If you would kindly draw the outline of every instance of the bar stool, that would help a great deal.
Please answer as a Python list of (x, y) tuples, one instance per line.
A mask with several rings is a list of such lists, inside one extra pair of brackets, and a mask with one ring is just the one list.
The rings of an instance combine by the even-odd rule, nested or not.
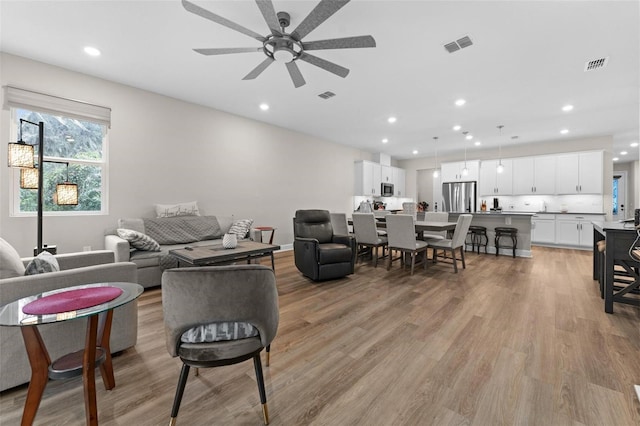
[[(269, 243), (267, 244), (272, 244), (273, 242), (275, 230), (277, 228), (266, 226), (262, 226), (253, 228), (261, 232), (261, 235), (263, 231), (264, 232), (270, 231), (271, 232), (270, 234)], [(262, 243), (262, 239), (261, 237), (261, 241)]]
[[(485, 253), (486, 255), (487, 251), (488, 241), (487, 228), (483, 226), (474, 226), (469, 227), (469, 232), (471, 239), (472, 249), (472, 253), (477, 246), (477, 253), (480, 254), (480, 247), (484, 246)], [(484, 243), (481, 241), (484, 236)]]
[(513, 257), (516, 258), (517, 236), (518, 231), (517, 228), (509, 227), (495, 227), (495, 238), (496, 256), (498, 256), (500, 247), (499, 243), (501, 237), (510, 237), (512, 242)]

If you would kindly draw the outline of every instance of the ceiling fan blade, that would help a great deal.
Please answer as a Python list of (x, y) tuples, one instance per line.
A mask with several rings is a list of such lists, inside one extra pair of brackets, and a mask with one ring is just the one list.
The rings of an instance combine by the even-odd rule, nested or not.
[(251, 52), (261, 52), (264, 48), (253, 47), (249, 48), (206, 48), (192, 49), (196, 52), (205, 55), (216, 55), (229, 54)]
[(248, 74), (242, 79), (245, 80), (250, 80), (254, 79), (260, 75), (269, 65), (274, 62), (274, 58), (268, 57), (262, 62)]
[(339, 76), (345, 78), (349, 73), (349, 69), (343, 67), (331, 62), (309, 54), (302, 52), (298, 58), (304, 61), (319, 67)]
[(376, 43), (373, 37), (369, 35), (365, 36), (360, 36), (340, 38), (306, 42), (302, 43), (304, 50), (340, 49), (347, 48), (363, 48), (376, 47)]
[(265, 42), (266, 38), (255, 32), (218, 15), (217, 15), (186, 0), (182, 0), (182, 4), (185, 9), (190, 12), (209, 20), (244, 34), (249, 36), (261, 42)]
[(296, 88), (300, 87), (306, 84), (306, 83), (297, 65), (294, 61), (292, 61), (285, 64), (290, 75), (295, 87)]
[(273, 35), (282, 35), (276, 13), (273, 4), (271, 0), (256, 0), (256, 3), (262, 14), (270, 30)]
[(321, 0), (320, 2), (298, 26), (291, 34), (293, 38), (299, 41), (311, 32), (351, 0)]

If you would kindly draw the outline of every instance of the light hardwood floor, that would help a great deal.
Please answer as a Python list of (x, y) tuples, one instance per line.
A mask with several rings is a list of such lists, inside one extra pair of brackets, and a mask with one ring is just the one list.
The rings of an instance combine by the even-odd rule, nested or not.
[[(418, 267), (412, 277), (396, 263), (390, 271), (364, 263), (357, 264), (355, 276), (317, 284), (304, 279), (294, 266), (292, 252), (276, 255), (276, 269), (280, 300), (280, 328), (272, 347), (271, 366), (264, 368), (271, 425), (502, 425), (523, 424), (556, 425), (640, 425), (640, 406), (632, 385), (640, 383), (640, 308), (616, 304), (613, 316), (605, 313), (596, 282), (591, 279), (591, 252), (533, 247), (533, 259), (467, 253), (467, 269), (455, 275), (450, 265), (439, 264), (425, 271)], [(116, 388), (106, 392), (98, 378), (98, 412), (101, 425), (167, 425), (181, 362), (170, 357), (165, 349), (160, 289), (146, 291), (139, 300), (139, 344), (114, 359)], [(262, 425), (261, 409), (251, 361), (233, 366), (200, 370), (200, 376), (189, 378), (178, 421), (178, 425)], [(49, 382), (35, 422), (40, 425), (79, 425), (85, 422), (81, 379)], [(0, 394), (0, 425), (18, 425), (26, 393), (24, 386)]]

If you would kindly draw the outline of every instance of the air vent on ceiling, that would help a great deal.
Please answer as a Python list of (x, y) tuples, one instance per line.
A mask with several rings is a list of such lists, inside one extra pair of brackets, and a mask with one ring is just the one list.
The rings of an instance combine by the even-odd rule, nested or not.
[(609, 57), (603, 57), (605, 58), (594, 59), (596, 60), (587, 61), (585, 64), (584, 70), (585, 72), (594, 70), (606, 67), (608, 63)]
[(463, 48), (465, 48), (472, 45), (473, 43), (469, 36), (465, 36), (455, 41), (448, 43), (444, 45), (445, 49), (450, 53), (452, 53)]
[(318, 96), (324, 99), (328, 99), (332, 97), (336, 96), (336, 94), (330, 91), (326, 91), (326, 92), (319, 94)]

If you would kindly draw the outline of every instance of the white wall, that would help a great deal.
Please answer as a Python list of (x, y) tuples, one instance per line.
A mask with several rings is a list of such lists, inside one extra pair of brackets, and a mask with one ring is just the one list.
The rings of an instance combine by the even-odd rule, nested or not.
[[(292, 131), (97, 78), (7, 54), (0, 54), (0, 83), (57, 96), (79, 100), (112, 108), (112, 126), (109, 133), (109, 214), (97, 216), (44, 217), (43, 231), (45, 244), (56, 244), (60, 253), (79, 251), (86, 245), (96, 249), (103, 248), (103, 233), (106, 228), (115, 227), (118, 217), (153, 217), (155, 204), (197, 200), (202, 214), (213, 215), (233, 215), (238, 218), (253, 218), (256, 225), (276, 226), (275, 243), (288, 245), (293, 241), (292, 218), (296, 209), (320, 208), (338, 212), (351, 211), (353, 202), (354, 160), (370, 159), (371, 154)], [(9, 203), (11, 169), (6, 166), (6, 149), (0, 148), (0, 235), (16, 248), (23, 257), (29, 255), (36, 244), (36, 219), (28, 217), (11, 217)], [(0, 119), (0, 140), (3, 148), (10, 141), (10, 112), (3, 108)]]

